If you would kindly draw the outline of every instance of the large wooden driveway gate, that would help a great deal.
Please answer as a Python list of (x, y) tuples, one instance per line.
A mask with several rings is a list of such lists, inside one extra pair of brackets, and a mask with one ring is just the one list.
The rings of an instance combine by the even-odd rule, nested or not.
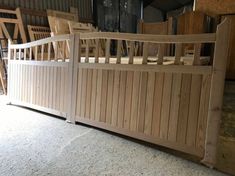
[[(9, 46), (9, 69), (8, 94), (11, 102), (65, 117), (69, 122), (80, 122), (108, 130), (180, 151), (200, 157), (205, 164), (215, 165), (216, 147), (221, 111), (227, 52), (227, 35), (229, 22), (227, 21), (219, 26), (216, 34), (184, 35), (175, 36), (169, 35), (159, 36), (128, 34), (106, 33), (91, 33), (87, 34), (58, 36), (26, 44)], [(211, 43), (215, 45), (213, 65), (200, 65), (200, 48), (203, 43)], [(194, 45), (193, 65), (181, 65), (182, 45), (186, 43)], [(159, 43), (158, 56), (158, 64), (147, 64), (149, 43)], [(175, 45), (175, 54), (172, 65), (164, 65), (164, 47), (170, 44)], [(130, 42), (128, 60), (121, 59), (121, 41)], [(134, 56), (134, 47), (136, 42), (142, 43), (142, 57)], [(96, 53), (94, 58), (89, 57), (89, 43), (96, 41)], [(110, 56), (110, 41), (117, 41), (115, 58)], [(99, 41), (104, 41), (106, 49), (105, 56), (99, 57)], [(80, 43), (86, 41), (86, 57), (80, 57)], [(56, 48), (51, 61), (50, 53), (45, 59), (43, 52), (52, 50), (52, 46)], [(39, 49), (41, 53), (39, 59), (35, 53), (35, 60), (32, 60), (32, 52), (37, 53)], [(69, 58), (65, 58), (68, 50), (70, 54)]]

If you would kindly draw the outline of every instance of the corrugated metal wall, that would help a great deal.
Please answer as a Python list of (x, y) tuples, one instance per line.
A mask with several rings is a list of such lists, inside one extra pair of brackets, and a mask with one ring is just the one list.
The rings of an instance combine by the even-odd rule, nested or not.
[[(0, 8), (11, 8), (13, 9), (19, 7), (24, 8), (22, 9), (27, 9), (22, 15), (23, 20), (25, 24), (38, 25), (46, 25), (47, 21), (45, 13), (44, 14), (40, 13), (40, 11), (44, 11), (44, 13), (46, 9), (50, 9), (68, 12), (70, 11), (70, 7), (74, 7), (78, 8), (80, 22), (81, 21), (93, 22), (92, 7), (92, 1), (90, 0), (0, 0)], [(38, 13), (38, 15), (33, 17), (32, 13)], [(30, 9), (34, 11), (27, 10)]]

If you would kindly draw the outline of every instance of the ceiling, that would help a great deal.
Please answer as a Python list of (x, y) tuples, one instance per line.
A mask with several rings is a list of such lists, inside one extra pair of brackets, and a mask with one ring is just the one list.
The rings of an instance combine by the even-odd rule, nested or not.
[(185, 5), (187, 5), (191, 3), (192, 5), (193, 1), (194, 0), (144, 0), (144, 6), (150, 5), (160, 10), (165, 11), (169, 11), (177, 9)]

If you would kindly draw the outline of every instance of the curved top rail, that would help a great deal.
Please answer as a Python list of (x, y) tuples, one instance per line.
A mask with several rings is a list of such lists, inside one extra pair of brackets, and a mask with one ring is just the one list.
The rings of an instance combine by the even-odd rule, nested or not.
[(118, 40), (137, 41), (142, 42), (161, 43), (215, 43), (216, 39), (216, 34), (214, 33), (206, 34), (202, 34), (182, 35), (160, 35), (140, 34), (121, 33), (103, 32), (93, 32), (91, 33), (80, 33), (80, 39), (111, 39)]
[(40, 45), (46, 44), (50, 42), (62, 41), (69, 40), (71, 39), (72, 35), (68, 34), (64, 35), (60, 35), (47, 38), (38, 40), (36, 41), (31, 42), (22, 44), (11, 44), (9, 41), (9, 49), (21, 49), (30, 48)]

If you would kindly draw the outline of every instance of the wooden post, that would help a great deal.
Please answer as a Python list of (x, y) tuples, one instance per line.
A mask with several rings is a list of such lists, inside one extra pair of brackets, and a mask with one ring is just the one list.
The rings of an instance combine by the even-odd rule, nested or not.
[(76, 107), (77, 95), (76, 97), (77, 91), (77, 86), (78, 68), (79, 70), (78, 65), (80, 62), (80, 51), (81, 53), (80, 46), (80, 35), (78, 34), (73, 34), (72, 36), (71, 34), (70, 45), (70, 52), (69, 69), (69, 73), (68, 77), (69, 81), (69, 91), (72, 93), (69, 93), (68, 100), (68, 112), (66, 121), (70, 123), (75, 123), (75, 115)]
[(207, 126), (206, 132), (205, 151), (204, 157), (202, 161), (201, 162), (208, 166), (212, 167), (215, 166), (216, 162), (217, 142), (219, 133), (221, 116), (223, 99), (224, 89), (225, 76), (228, 53), (229, 30), (230, 22), (227, 18), (217, 27), (216, 40), (214, 57), (213, 70), (211, 85), (210, 99)]

